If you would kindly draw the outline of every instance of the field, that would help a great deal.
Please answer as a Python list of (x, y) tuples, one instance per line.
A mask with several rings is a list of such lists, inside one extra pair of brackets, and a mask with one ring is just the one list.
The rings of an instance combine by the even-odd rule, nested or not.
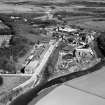
[[(9, 70), (12, 74), (16, 73), (16, 70), (20, 70), (20, 63), (23, 62), (26, 56), (29, 52), (34, 44), (39, 41), (50, 40), (51, 38), (46, 35), (46, 30), (43, 29), (46, 28), (50, 26), (55, 27), (59, 24), (63, 24), (72, 25), (78, 26), (82, 28), (91, 29), (100, 32), (105, 32), (105, 0), (4, 0), (0, 0), (0, 35), (4, 34), (4, 35), (8, 34), (12, 34), (13, 35), (13, 39), (12, 39), (10, 44), (11, 46), (7, 48), (0, 48), (0, 69), (4, 68), (4, 70)], [(0, 89), (0, 97), (5, 94), (13, 88), (24, 82), (30, 78), (30, 76), (15, 76), (9, 75), (7, 76), (1, 76), (3, 81), (3, 85), (1, 82)], [(56, 80), (60, 80), (62, 83), (64, 82), (92, 72), (101, 69), (105, 64), (105, 62), (100, 62), (100, 63), (85, 72), (75, 73), (72, 76), (67, 73), (68, 75), (67, 76), (63, 76), (54, 81), (54, 83), (59, 82)], [(53, 73), (55, 69), (54, 68), (58, 59), (59, 52), (60, 48), (58, 47), (52, 55), (49, 60), (48, 65), (46, 68), (46, 77), (50, 78), (50, 76), (55, 77), (53, 76), (57, 77), (59, 75)], [(52, 18), (49, 16), (53, 15), (53, 17)]]
[(20, 84), (24, 82), (30, 78), (30, 76), (16, 76), (9, 75), (5, 76), (1, 76), (3, 79), (3, 83), (0, 87), (0, 95), (3, 95), (1, 94), (9, 91), (14, 88)]
[[(1, 76), (1, 77), (3, 81), (3, 82), (0, 87), (0, 105), (2, 104), (1, 100), (3, 100), (1, 99), (7, 95), (9, 99), (10, 97), (8, 95), (9, 93), (11, 95), (13, 93), (11, 93), (13, 88), (14, 88), (28, 80), (30, 77), (31, 76), (19, 76), (13, 75), (15, 76), (11, 75), (3, 75), (5, 76)], [(5, 99), (8, 100), (7, 98)], [(11, 96), (11, 97), (12, 97), (13, 96)]]

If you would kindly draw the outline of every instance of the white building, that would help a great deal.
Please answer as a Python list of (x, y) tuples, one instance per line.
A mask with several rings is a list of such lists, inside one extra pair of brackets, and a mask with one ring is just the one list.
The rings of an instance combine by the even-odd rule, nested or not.
[(58, 31), (70, 32), (74, 32), (78, 30), (77, 29), (73, 29), (73, 28), (66, 26), (68, 27), (61, 28), (63, 27), (59, 27), (59, 30)]

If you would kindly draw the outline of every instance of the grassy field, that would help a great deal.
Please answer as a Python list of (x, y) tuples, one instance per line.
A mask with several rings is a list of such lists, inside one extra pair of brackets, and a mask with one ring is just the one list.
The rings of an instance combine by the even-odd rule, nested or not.
[(30, 78), (30, 76), (13, 76), (10, 75), (6, 76), (1, 76), (3, 79), (3, 83), (0, 87), (0, 94), (2, 94), (2, 92), (7, 92), (12, 89), (19, 85), (20, 84), (24, 82)]
[[(12, 89), (21, 84), (28, 80), (30, 77), (31, 76), (17, 76), (13, 75), (15, 76), (7, 75), (5, 76), (1, 76), (3, 80), (3, 83), (0, 87), (0, 105), (3, 105), (1, 104), (5, 105), (2, 103), (8, 102), (6, 101), (11, 98), (12, 96), (13, 98), (12, 94), (16, 94), (17, 93), (13, 93)], [(2, 101), (4, 96), (5, 101), (1, 102), (1, 99)], [(8, 97), (8, 98), (7, 99), (7, 97)]]
[(98, 31), (105, 31), (105, 21), (89, 21), (85, 22), (77, 24), (77, 26), (80, 26), (85, 28), (92, 29)]

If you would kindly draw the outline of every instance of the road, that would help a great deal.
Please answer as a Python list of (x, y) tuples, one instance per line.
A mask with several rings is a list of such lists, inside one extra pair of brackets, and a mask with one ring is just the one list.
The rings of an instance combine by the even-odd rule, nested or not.
[(33, 75), (31, 74), (0, 74), (0, 76), (10, 76), (8, 77), (15, 76), (13, 77), (19, 76), (26, 77), (24, 76), (29, 76), (29, 77)]
[[(39, 99), (40, 101), (41, 97), (40, 94), (45, 90), (49, 88), (50, 87), (55, 86), (53, 85), (58, 85), (58, 86), (67, 81), (69, 81), (73, 79), (84, 75), (89, 74), (89, 71), (91, 73), (97, 70), (98, 69), (100, 68), (96, 68), (100, 66), (100, 64), (102, 64), (101, 67), (102, 67), (104, 62), (101, 62), (99, 63), (93, 67), (88, 69), (89, 70), (83, 71), (82, 71), (74, 73), (67, 74), (64, 76), (58, 77), (51, 80), (44, 84), (38, 85), (34, 88), (32, 88), (28, 91), (24, 93), (15, 99), (9, 104), (12, 105), (20, 105), (20, 103), (23, 105), (35, 105), (36, 101), (37, 103)], [(43, 96), (45, 96), (48, 92), (47, 90), (44, 94), (43, 92)], [(29, 103), (33, 103), (34, 104), (29, 104)], [(61, 95), (59, 96), (63, 96), (65, 95)], [(55, 94), (54, 96), (56, 97)], [(57, 100), (53, 101), (54, 102)], [(61, 91), (60, 93), (62, 93)], [(44, 104), (43, 102), (42, 104)]]
[[(31, 74), (29, 73), (33, 74), (34, 73), (36, 68), (39, 66), (40, 62), (42, 59), (45, 53), (46, 53), (50, 46), (47, 44), (43, 50), (43, 52), (42, 50), (40, 54), (40, 51), (36, 53), (38, 54), (35, 54), (39, 56), (39, 61), (38, 59), (34, 60), (31, 60), (29, 64), (25, 67), (25, 71), (27, 74)], [(35, 49), (34, 50), (35, 52)], [(35, 56), (35, 55), (34, 54), (34, 56)]]
[[(31, 78), (18, 86), (12, 89), (13, 96), (11, 93), (11, 98), (13, 99), (17, 98), (15, 97), (18, 96), (18, 95), (23, 93), (27, 91), (32, 87), (32, 89), (34, 85), (35, 87), (40, 81), (39, 77), (41, 73), (42, 74), (44, 71), (46, 66), (49, 59), (49, 58), (54, 51), (55, 49), (58, 45), (60, 41), (61, 40), (57, 41), (51, 42), (49, 44), (50, 46), (46, 52), (43, 52), (46, 54), (43, 54), (43, 56), (40, 61), (40, 62), (36, 68), (33, 64), (34, 74), (32, 74)], [(16, 90), (17, 92), (18, 90), (22, 90), (21, 91), (16, 94)], [(3, 97), (3, 99), (8, 100), (6, 97)]]
[[(39, 75), (40, 74), (43, 72), (44, 68), (46, 65), (48, 61), (50, 56), (58, 45), (60, 41), (60, 40), (56, 42), (51, 42), (50, 45), (49, 49), (47, 50), (39, 64), (37, 68), (35, 68), (35, 71), (31, 78), (22, 84), (14, 88), (13, 90), (15, 90), (19, 88), (23, 88), (29, 84), (34, 81), (35, 84), (37, 82), (37, 78)], [(36, 62), (36, 61), (35, 60), (35, 62)], [(34, 68), (33, 67), (33, 69), (34, 69)]]

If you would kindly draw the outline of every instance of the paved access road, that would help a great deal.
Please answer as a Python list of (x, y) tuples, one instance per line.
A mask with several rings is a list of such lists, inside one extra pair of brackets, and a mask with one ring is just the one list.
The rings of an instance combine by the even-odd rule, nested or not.
[[(55, 42), (51, 42), (49, 43), (50, 45), (49, 49), (47, 50), (40, 62), (37, 68), (35, 68), (35, 71), (31, 78), (22, 84), (13, 89), (14, 90), (15, 90), (19, 88), (22, 88), (25, 89), (23, 88), (29, 84), (34, 81), (34, 83), (37, 83), (37, 79), (39, 78), (37, 78), (39, 75), (40, 74), (44, 71), (44, 67), (45, 67), (49, 59), (49, 58), (55, 49), (58, 45), (60, 41), (61, 40), (59, 40)], [(35, 60), (35, 62), (36, 62), (36, 61)], [(33, 67), (33, 69), (34, 69), (34, 68)]]

